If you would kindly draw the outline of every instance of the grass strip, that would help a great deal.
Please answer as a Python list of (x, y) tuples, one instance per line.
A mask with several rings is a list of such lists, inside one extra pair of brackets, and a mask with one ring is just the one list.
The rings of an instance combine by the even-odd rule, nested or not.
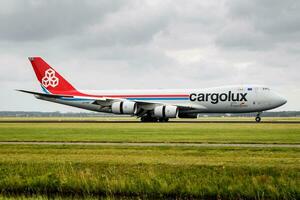
[(192, 124), (133, 124), (119, 123), (121, 124), (111, 123), (99, 124), (95, 123), (85, 124), (80, 124), (76, 123), (66, 124), (55, 123), (51, 124), (22, 124), (14, 123), (10, 124), (2, 123), (0, 126), (0, 141), (66, 141), (71, 142), (82, 141), (91, 142), (95, 141), (102, 142), (177, 142), (210, 143), (263, 143), (300, 144), (300, 124)]
[(61, 145), (53, 146), (15, 145), (0, 145), (0, 196), (7, 197), (33, 196), (52, 198), (60, 197), (77, 198), (97, 198), (101, 197), (124, 198), (157, 198), (197, 199), (202, 198), (211, 199), (300, 199), (300, 170), (299, 166), (300, 150), (296, 148), (209, 148), (177, 147), (115, 147), (79, 146), (73, 147)]

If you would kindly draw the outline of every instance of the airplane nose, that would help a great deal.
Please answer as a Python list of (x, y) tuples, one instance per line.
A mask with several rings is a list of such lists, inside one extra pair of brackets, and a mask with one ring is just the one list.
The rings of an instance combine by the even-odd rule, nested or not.
[(278, 106), (281, 106), (287, 103), (287, 101), (284, 97), (280, 96), (278, 96), (277, 99)]
[(283, 96), (281, 100), (282, 104), (283, 105), (287, 103), (287, 101)]

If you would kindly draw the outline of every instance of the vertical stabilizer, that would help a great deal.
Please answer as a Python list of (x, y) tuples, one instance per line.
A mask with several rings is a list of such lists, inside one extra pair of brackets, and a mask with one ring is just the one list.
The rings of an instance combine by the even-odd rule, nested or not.
[(45, 93), (59, 94), (74, 93), (76, 90), (68, 81), (64, 79), (61, 75), (45, 62), (42, 58), (38, 57), (29, 57), (29, 59), (35, 72), (37, 78), (41, 85)]

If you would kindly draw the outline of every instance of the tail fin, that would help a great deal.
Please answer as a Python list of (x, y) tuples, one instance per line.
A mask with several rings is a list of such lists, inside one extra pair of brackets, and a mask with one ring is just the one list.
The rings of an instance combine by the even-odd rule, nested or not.
[(44, 92), (48, 93), (57, 94), (61, 94), (72, 93), (76, 91), (76, 89), (66, 80), (57, 72), (45, 62), (42, 58), (38, 57), (29, 57), (29, 58), (38, 80), (40, 82)]

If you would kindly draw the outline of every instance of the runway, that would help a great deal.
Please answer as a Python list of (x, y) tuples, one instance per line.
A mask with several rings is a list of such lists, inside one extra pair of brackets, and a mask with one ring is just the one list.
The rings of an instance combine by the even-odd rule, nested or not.
[[(140, 121), (126, 120), (0, 120), (0, 123), (141, 123)], [(202, 120), (204, 121), (196, 120), (185, 120), (181, 121), (170, 121), (165, 124), (172, 123), (195, 123), (193, 124), (202, 123), (236, 123), (234, 124), (239, 123), (256, 124), (260, 124), (254, 121), (233, 120)], [(281, 120), (283, 121), (262, 121), (259, 123), (268, 124), (300, 124), (300, 121), (287, 121)], [(146, 123), (159, 123), (157, 122), (143, 122)]]
[(258, 148), (273, 148), (277, 147), (294, 148), (300, 148), (300, 144), (247, 144), (227, 143), (144, 143), (136, 142), (138, 143), (131, 142), (133, 143), (124, 142), (126, 143), (118, 142), (38, 142), (32, 141), (34, 142), (27, 141), (25, 142), (9, 141), (1, 142), (0, 141), (0, 145), (54, 145), (76, 145), (97, 146), (128, 146), (149, 147), (237, 147)]

